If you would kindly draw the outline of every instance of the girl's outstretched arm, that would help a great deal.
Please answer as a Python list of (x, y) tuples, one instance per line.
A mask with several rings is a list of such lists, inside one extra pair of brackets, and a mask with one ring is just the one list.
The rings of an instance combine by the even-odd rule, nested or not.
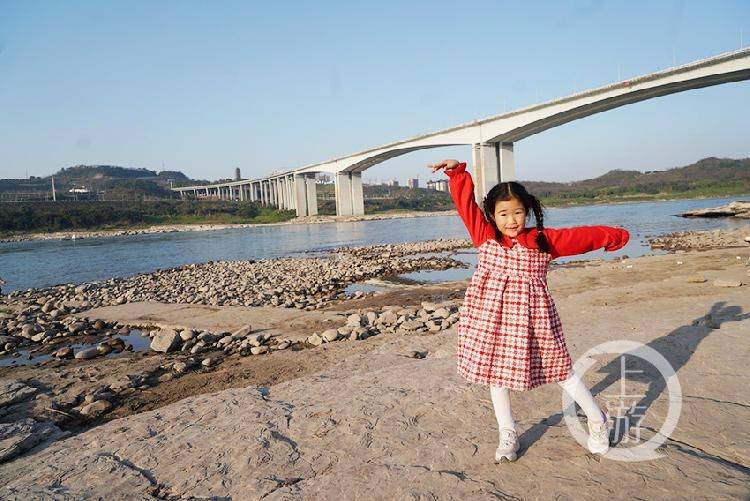
[(487, 222), (482, 211), (476, 203), (474, 195), (474, 186), (471, 176), (466, 170), (466, 163), (458, 163), (454, 161), (444, 161), (431, 166), (434, 172), (444, 167), (449, 180), (450, 193), (459, 214), (470, 234), (474, 246), (478, 247), (488, 239), (494, 237), (495, 231), (491, 224)]
[(629, 239), (629, 232), (622, 228), (606, 226), (580, 226), (579, 227), (552, 229), (554, 228), (545, 228), (544, 233), (550, 245), (550, 250), (553, 258), (581, 254), (601, 248), (607, 251), (615, 251), (626, 245)]

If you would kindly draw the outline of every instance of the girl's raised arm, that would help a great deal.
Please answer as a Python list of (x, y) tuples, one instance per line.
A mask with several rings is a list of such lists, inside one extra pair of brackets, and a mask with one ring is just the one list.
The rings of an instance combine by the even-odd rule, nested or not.
[(451, 168), (446, 166), (445, 172), (449, 179), (450, 194), (453, 200), (459, 214), (468, 230), (475, 247), (478, 247), (488, 239), (494, 237), (495, 231), (491, 224), (486, 220), (482, 211), (476, 203), (474, 195), (474, 186), (471, 176), (466, 170), (466, 163), (458, 163), (456, 166)]
[(552, 229), (554, 228), (545, 228), (544, 233), (550, 245), (550, 250), (553, 258), (581, 254), (601, 248), (607, 251), (615, 251), (626, 245), (629, 239), (629, 232), (622, 228), (606, 226), (580, 226), (579, 227)]

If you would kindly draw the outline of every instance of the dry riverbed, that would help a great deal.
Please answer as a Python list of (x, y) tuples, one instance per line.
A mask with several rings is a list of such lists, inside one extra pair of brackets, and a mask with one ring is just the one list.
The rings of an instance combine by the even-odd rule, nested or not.
[[(725, 239), (703, 234), (716, 243), (693, 251), (613, 261), (591, 261), (555, 267), (548, 276), (574, 359), (598, 343), (616, 339), (640, 341), (662, 353), (677, 371), (685, 398), (678, 427), (661, 449), (662, 459), (629, 464), (593, 457), (574, 441), (561, 419), (559, 386), (551, 385), (513, 397), (522, 446), (519, 462), (496, 467), (491, 460), (497, 438), (487, 388), (466, 384), (455, 375), (455, 326), (466, 282), (405, 286), (385, 292), (339, 297), (339, 289), (322, 303), (313, 302), (272, 305), (270, 298), (257, 305), (234, 304), (228, 295), (213, 303), (207, 295), (187, 304), (182, 290), (158, 301), (158, 287), (146, 288), (145, 298), (118, 304), (116, 298), (132, 282), (80, 290), (64, 288), (18, 294), (6, 300), (15, 317), (32, 303), (41, 311), (53, 297), (42, 318), (59, 311), (49, 324), (75, 317), (77, 332), (45, 342), (49, 351), (82, 339), (114, 339), (122, 329), (150, 328), (152, 344), (160, 334), (169, 350), (132, 352), (118, 346), (92, 359), (54, 358), (42, 365), (0, 368), (4, 464), (0, 464), (1, 497), (11, 499), (60, 496), (140, 499), (227, 496), (238, 499), (332, 498), (446, 498), (461, 499), (550, 497), (585, 498), (744, 497), (750, 496), (750, 437), (746, 361), (750, 348), (749, 246), (725, 247)], [(603, 405), (615, 405), (609, 394), (617, 389), (616, 356), (601, 356), (584, 378)], [(644, 434), (659, 428), (669, 401), (663, 387), (642, 381), (633, 383), (647, 395)], [(353, 267), (384, 252), (383, 248), (341, 250)], [(194, 267), (159, 278), (175, 285), (183, 273), (195, 280)], [(424, 248), (390, 248), (393, 259)], [(379, 274), (351, 274), (352, 280)]]

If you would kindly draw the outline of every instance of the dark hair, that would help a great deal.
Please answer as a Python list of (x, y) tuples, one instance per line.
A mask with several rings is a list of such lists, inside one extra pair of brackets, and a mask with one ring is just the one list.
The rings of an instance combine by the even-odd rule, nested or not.
[(528, 192), (522, 184), (512, 181), (498, 184), (492, 188), (483, 200), (482, 205), (486, 218), (491, 222), (496, 232), (496, 236), (499, 237), (501, 233), (496, 224), (494, 218), (495, 206), (497, 201), (507, 201), (514, 198), (520, 201), (524, 207), (527, 217), (533, 212), (536, 222), (537, 235), (536, 240), (538, 247), (541, 252), (548, 253), (550, 252), (549, 244), (543, 232), (544, 228), (544, 214), (543, 205), (538, 198)]

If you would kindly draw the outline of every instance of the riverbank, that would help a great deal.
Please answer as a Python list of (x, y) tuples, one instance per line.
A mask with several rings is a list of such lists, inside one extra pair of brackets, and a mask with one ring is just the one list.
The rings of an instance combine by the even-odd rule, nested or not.
[[(436, 211), (412, 211), (411, 210), (353, 216), (344, 216), (324, 215), (297, 217), (283, 222), (222, 224), (165, 224), (134, 228), (128, 228), (47, 232), (33, 232), (8, 236), (0, 236), (0, 243), (32, 241), (105, 238), (151, 234), (162, 234), (180, 232), (200, 232), (236, 229), (295, 225), (324, 224), (425, 217), (440, 216), (457, 216), (456, 210)], [(664, 197), (660, 195), (646, 196), (637, 196), (597, 200), (590, 199), (574, 201), (556, 200), (547, 204), (548, 208), (571, 208), (592, 205), (619, 205), (636, 203), (663, 202), (682, 200), (703, 200), (715, 198), (711, 196)], [(738, 199), (750, 195), (737, 195)]]
[[(617, 339), (641, 342), (660, 352), (676, 370), (683, 392), (682, 411), (677, 428), (658, 450), (662, 457), (646, 462), (625, 463), (592, 456), (572, 438), (560, 414), (560, 388), (553, 384), (514, 396), (514, 410), (522, 446), (517, 463), (497, 466), (491, 461), (497, 437), (487, 388), (467, 384), (455, 374), (456, 316), (467, 281), (402, 287), (396, 290), (331, 301), (318, 309), (150, 302), (131, 302), (81, 310), (90, 330), (97, 319), (110, 331), (117, 326), (149, 323), (161, 331), (176, 330), (181, 346), (205, 332), (222, 333), (210, 349), (128, 352), (89, 359), (60, 359), (35, 367), (1, 368), (4, 421), (26, 430), (25, 441), (3, 429), (6, 445), (15, 443), (19, 456), (0, 465), (0, 483), (6, 485), (1, 498), (14, 499), (56, 496), (121, 498), (229, 496), (242, 499), (327, 498), (333, 497), (390, 499), (415, 496), (455, 499), (521, 498), (558, 496), (594, 499), (612, 495), (614, 484), (620, 497), (662, 498), (665, 491), (679, 498), (704, 495), (708, 484), (716, 497), (744, 498), (750, 495), (750, 436), (745, 367), (749, 348), (748, 250), (721, 247), (614, 261), (592, 261), (554, 267), (547, 279), (562, 318), (573, 360), (600, 343)], [(639, 430), (642, 439), (651, 438), (661, 425), (670, 401), (656, 374), (648, 372), (628, 382), (629, 393), (644, 395), (645, 417)], [(615, 411), (621, 366), (616, 355), (599, 355), (584, 379), (602, 404)], [(622, 441), (615, 449), (633, 447), (633, 442)], [(38, 295), (25, 299), (41, 308)]]
[(271, 223), (223, 224), (175, 224), (157, 225), (134, 229), (114, 229), (82, 231), (63, 231), (47, 233), (37, 232), (0, 238), (0, 243), (47, 240), (63, 240), (101, 238), (107, 238), (125, 236), (179, 232), (208, 231), (262, 227), (282, 226), (300, 224), (317, 224), (351, 222), (437, 216), (444, 215), (457, 215), (455, 210), (448, 211), (424, 212), (403, 212), (380, 214), (371, 214), (356, 216), (314, 216), (298, 217), (287, 221)]

